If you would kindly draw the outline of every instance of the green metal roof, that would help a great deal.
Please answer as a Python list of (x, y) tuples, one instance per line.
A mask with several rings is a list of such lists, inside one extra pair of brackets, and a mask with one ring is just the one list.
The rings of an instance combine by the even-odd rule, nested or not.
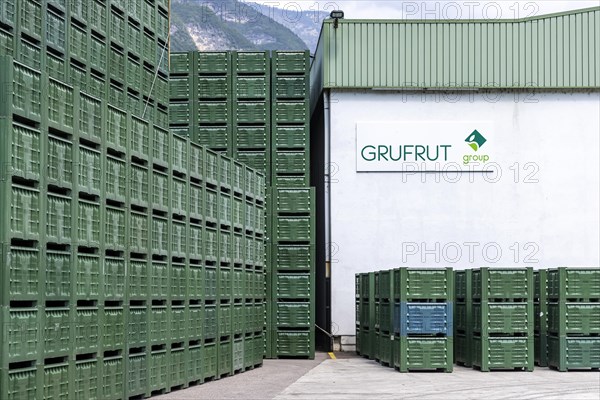
[(586, 9), (517, 20), (340, 20), (338, 29), (334, 28), (332, 19), (324, 21), (311, 73), (314, 93), (318, 96), (323, 88), (398, 89), (451, 88), (598, 88), (600, 84), (600, 7)]

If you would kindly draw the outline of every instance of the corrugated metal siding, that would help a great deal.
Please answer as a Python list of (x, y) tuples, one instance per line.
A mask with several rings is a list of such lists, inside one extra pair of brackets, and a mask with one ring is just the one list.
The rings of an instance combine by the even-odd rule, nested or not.
[(339, 29), (334, 29), (330, 21), (325, 21), (315, 63), (320, 66), (322, 56), (322, 71), (313, 71), (313, 79), (322, 79), (323, 85), (314, 82), (314, 88), (435, 88), (596, 88), (600, 86), (600, 8), (518, 21), (356, 21), (348, 20), (340, 22)]

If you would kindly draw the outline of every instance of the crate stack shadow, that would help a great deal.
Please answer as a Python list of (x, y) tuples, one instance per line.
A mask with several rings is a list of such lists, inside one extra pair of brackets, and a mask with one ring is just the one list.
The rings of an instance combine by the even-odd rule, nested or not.
[[(562, 268), (546, 270), (544, 275), (540, 275), (540, 282), (542, 290), (545, 285), (547, 289), (547, 316), (546, 359), (549, 367), (562, 371), (585, 369), (600, 369), (600, 269)], [(545, 274), (547, 278), (546, 284), (542, 279)]]
[[(173, 133), (185, 135), (217, 152), (225, 153), (265, 174), (267, 187), (266, 208), (257, 210), (255, 218), (264, 220), (267, 226), (263, 232), (249, 232), (264, 238), (266, 245), (262, 251), (265, 276), (264, 352), (268, 358), (287, 357), (314, 357), (314, 310), (315, 212), (314, 193), (310, 186), (309, 163), (309, 57), (308, 52), (252, 52), (199, 52), (177, 53), (171, 55), (171, 115), (170, 128)], [(233, 195), (234, 214), (239, 204)]]
[(397, 269), (357, 275), (358, 323), (358, 354), (377, 361), (382, 365), (393, 368), (401, 372), (431, 370), (453, 372), (453, 315), (454, 281), (451, 268), (437, 269), (401, 268)]

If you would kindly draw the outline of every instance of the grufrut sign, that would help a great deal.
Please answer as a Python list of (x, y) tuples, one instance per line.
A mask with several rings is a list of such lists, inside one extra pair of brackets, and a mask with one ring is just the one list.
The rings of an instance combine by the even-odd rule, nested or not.
[(490, 164), (499, 161), (494, 159), (494, 145), (495, 140), (493, 123), (489, 121), (403, 121), (399, 122), (358, 122), (356, 129), (356, 156), (358, 172), (412, 172), (487, 171)]

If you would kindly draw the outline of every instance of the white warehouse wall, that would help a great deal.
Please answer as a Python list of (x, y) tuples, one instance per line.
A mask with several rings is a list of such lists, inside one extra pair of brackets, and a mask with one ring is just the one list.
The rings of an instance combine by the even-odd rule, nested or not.
[[(539, 92), (534, 94), (459, 92), (451, 95), (374, 91), (332, 91), (331, 96), (331, 165), (332, 329), (335, 335), (355, 335), (354, 277), (356, 273), (394, 268), (399, 266), (432, 267), (450, 266), (456, 269), (484, 266), (531, 266), (538, 268), (565, 266), (599, 266), (599, 226), (600, 92)], [(492, 121), (495, 129), (488, 148), (494, 148), (494, 160), (502, 174), (464, 173), (433, 173), (419, 174), (356, 172), (356, 126), (360, 122), (433, 121), (483, 121)]]

